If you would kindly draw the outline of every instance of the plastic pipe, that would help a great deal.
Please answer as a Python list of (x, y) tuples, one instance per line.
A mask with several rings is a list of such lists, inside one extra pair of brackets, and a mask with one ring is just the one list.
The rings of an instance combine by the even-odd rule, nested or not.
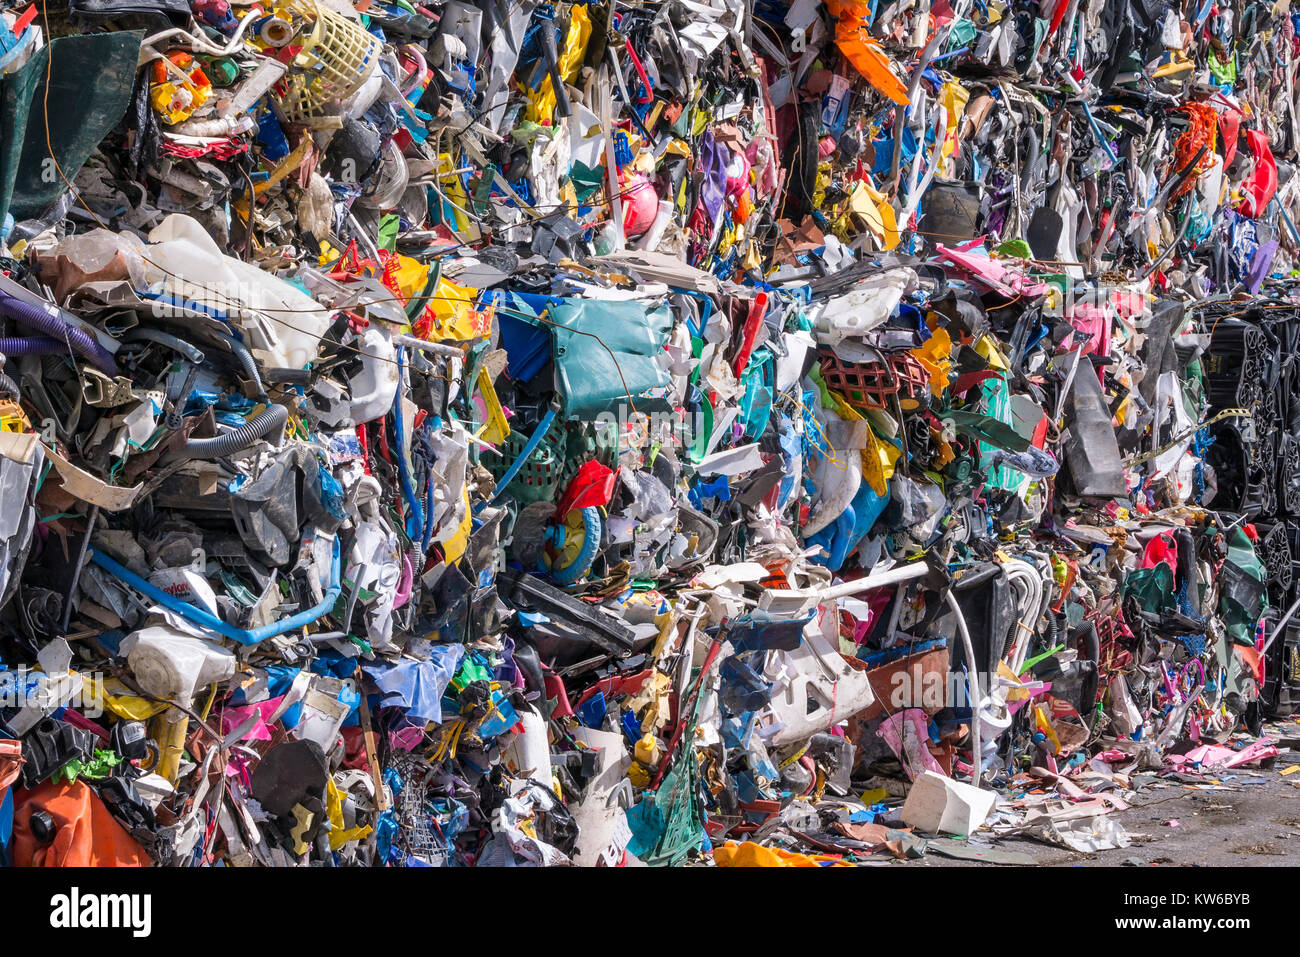
[(227, 341), (231, 350), (240, 362), (249, 379), (254, 382), (259, 398), (265, 401), (267, 397), (266, 389), (258, 371), (256, 363), (249, 349), (244, 343), (233, 337), (228, 337)]
[(304, 611), (256, 629), (240, 629), (228, 624), (204, 609), (182, 601), (132, 572), (96, 549), (89, 550), (90, 560), (120, 580), (164, 607), (199, 625), (244, 645), (252, 645), (311, 624), (333, 609), (341, 591), (341, 548), (339, 538), (335, 537), (333, 542), (330, 583), (324, 597), (320, 603)]
[[(894, 586), (923, 577), (932, 570), (925, 561), (916, 561), (856, 580), (805, 592), (788, 589), (765, 589), (763, 594), (786, 599), (802, 597), (817, 598), (819, 603), (887, 586)], [(972, 696), (972, 739), (974, 747), (974, 784), (979, 787), (982, 762), (980, 731), (979, 706), (982, 699), (972, 643), (964, 615), (950, 589), (944, 589), (945, 600), (956, 619), (959, 634), (963, 642)], [(760, 600), (760, 608), (765, 606)]]
[(19, 323), (36, 329), (55, 340), (64, 342), (102, 371), (111, 376), (118, 375), (118, 368), (113, 356), (91, 336), (81, 329), (71, 325), (58, 316), (53, 306), (44, 309), (24, 301), (0, 289), (0, 313)]
[(200, 364), (205, 360), (204, 353), (196, 347), (174, 335), (149, 327), (135, 327), (128, 331), (123, 338), (127, 341), (145, 340), (167, 346), (187, 358), (191, 363)]
[(183, 422), (183, 413), (200, 368), (204, 360), (203, 352), (191, 344), (171, 334), (159, 330), (145, 327), (132, 329), (124, 337), (124, 341), (148, 341), (158, 343), (168, 347), (180, 354), (189, 363), (188, 371), (175, 400), (171, 405), (164, 420), (165, 427), (172, 430), (179, 429)]
[(403, 345), (451, 358), (464, 358), (464, 351), (459, 347), (452, 345), (424, 340), (405, 334), (392, 334), (390, 338), (395, 345)]
[[(255, 10), (249, 12), (241, 19), (235, 32), (224, 47), (214, 43), (203, 34), (200, 27), (198, 35), (182, 28), (172, 28), (146, 37), (141, 43), (141, 59), (143, 63), (155, 57), (162, 57), (152, 47), (159, 42), (176, 37), (180, 37), (197, 51), (218, 57), (231, 55), (239, 50), (242, 45), (245, 32), (262, 15)], [(153, 54), (152, 58), (146, 54)]]
[(56, 355), (68, 353), (68, 346), (64, 343), (46, 336), (36, 336), (32, 337), (0, 337), (0, 352), (10, 356), (35, 355)]
[(559, 66), (554, 20), (552, 15), (544, 18), (540, 26), (540, 35), (544, 57), (556, 102), (555, 106), (556, 112), (561, 118), (567, 118), (572, 115), (572, 110)]
[(416, 64), (416, 68), (412, 75), (400, 88), (403, 97), (410, 101), (411, 93), (424, 82), (428, 69), (427, 62), (420, 48), (414, 44), (406, 44), (399, 48), (401, 52), (413, 60)]
[(689, 331), (698, 338), (703, 338), (710, 317), (714, 308), (714, 302), (710, 296), (698, 291), (670, 285), (671, 290), (696, 299), (702, 303), (701, 308), (700, 323), (698, 329), (691, 323), (687, 316), (687, 323)]
[(900, 617), (902, 604), (906, 589), (904, 584), (899, 584), (896, 588), (889, 621), (885, 635), (886, 647), (893, 647), (894, 637)]
[(956, 620), (959, 634), (962, 640), (967, 664), (967, 676), (973, 701), (971, 703), (972, 723), (971, 727), (973, 768), (972, 784), (978, 788), (981, 787), (982, 771), (982, 752), (981, 729), (979, 711), (982, 700), (977, 667), (972, 642), (966, 621), (959, 605), (950, 588), (944, 590), (944, 598)]
[(1019, 668), (1028, 652), (1030, 635), (1034, 634), (1034, 626), (1040, 616), (1044, 581), (1041, 572), (1032, 565), (1020, 559), (1002, 563), (1002, 567), (1019, 598), (1019, 612), (1008, 656), (1008, 663), (1014, 672)]
[(190, 438), (183, 448), (170, 457), (173, 461), (177, 459), (208, 458), (221, 458), (246, 449), (256, 441), (279, 429), (283, 429), (288, 419), (288, 408), (278, 405), (270, 405), (236, 430), (207, 438)]
[(821, 602), (849, 596), (878, 588), (897, 585), (924, 577), (931, 569), (925, 561), (917, 561), (908, 564), (894, 567), (882, 572), (868, 575), (862, 578), (819, 589), (804, 590), (782, 589), (765, 589), (765, 594), (771, 594), (775, 599), (804, 597), (815, 598)]

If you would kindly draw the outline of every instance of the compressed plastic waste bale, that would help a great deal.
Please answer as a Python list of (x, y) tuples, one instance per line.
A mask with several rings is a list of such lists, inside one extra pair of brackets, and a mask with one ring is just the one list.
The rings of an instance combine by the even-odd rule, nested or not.
[(1300, 371), (1294, 25), (1285, 8), (1157, 5), (1135, 17), (1112, 4), (626, 4), (296, 1), (268, 6), (165, 0), (142, 30), (101, 4), (74, 4), (93, 34), (46, 10), (0, 9), (0, 266), (0, 851), (23, 863), (279, 866), (816, 865), (921, 856), (928, 834), (1016, 828), (1093, 854), (1128, 842), (1109, 812), (1074, 822), (1045, 802), (1107, 802), (1142, 770), (1184, 777), (1274, 757), (1264, 721), (1300, 701), (1294, 562), (1300, 561)]

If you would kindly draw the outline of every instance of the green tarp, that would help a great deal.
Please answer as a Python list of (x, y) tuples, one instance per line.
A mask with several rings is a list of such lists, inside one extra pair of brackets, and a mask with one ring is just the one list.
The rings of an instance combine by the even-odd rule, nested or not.
[(9, 212), (17, 220), (39, 216), (69, 188), (63, 179), (72, 180), (95, 148), (123, 117), (131, 101), (142, 36), (138, 31), (59, 37), (36, 53), (24, 66), (0, 79), (0, 221)]

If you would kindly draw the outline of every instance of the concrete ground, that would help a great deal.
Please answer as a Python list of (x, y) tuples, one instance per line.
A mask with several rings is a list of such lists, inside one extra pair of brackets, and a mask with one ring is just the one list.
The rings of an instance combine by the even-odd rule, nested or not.
[[(1140, 789), (1129, 802), (1130, 808), (1114, 815), (1132, 839), (1131, 846), (1086, 855), (1024, 836), (999, 837), (990, 843), (996, 848), (1028, 854), (1039, 866), (1174, 866), (1197, 867), (1249, 866), (1271, 867), (1300, 865), (1300, 771), (1287, 775), (1280, 773), (1288, 767), (1300, 765), (1300, 722), (1289, 719), (1265, 725), (1265, 733), (1283, 750), (1271, 769), (1238, 769), (1216, 777), (1228, 790), (1198, 790), (1172, 781)], [(955, 860), (930, 852), (919, 862), (931, 866), (989, 866), (975, 862)]]

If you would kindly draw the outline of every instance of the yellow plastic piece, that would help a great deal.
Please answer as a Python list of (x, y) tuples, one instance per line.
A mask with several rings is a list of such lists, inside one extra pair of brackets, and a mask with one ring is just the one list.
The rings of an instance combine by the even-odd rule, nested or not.
[(647, 734), (652, 734), (667, 725), (671, 717), (671, 680), (662, 672), (656, 670), (637, 693), (628, 699), (625, 706), (637, 714), (641, 714), (641, 730)]
[(19, 433), (31, 432), (30, 422), (19, 404), (11, 400), (0, 400), (0, 432)]
[[(576, 81), (592, 31), (587, 5), (575, 5), (570, 8), (570, 21), (563, 48), (558, 51), (558, 65), (561, 78), (567, 84), (572, 84)], [(526, 119), (547, 127), (553, 125), (556, 100), (551, 78), (548, 73), (537, 91), (527, 91), (528, 99)]]
[(182, 122), (187, 119), (209, 99), (211, 92), (211, 85), (201, 85), (191, 82), (180, 84), (170, 81), (153, 84), (150, 91), (151, 102), (155, 110), (166, 124), (172, 125)]
[(463, 341), (485, 337), (490, 331), (490, 316), (477, 311), (473, 306), (480, 290), (457, 284), (440, 277), (432, 297), (418, 325), (423, 326), (427, 321), (430, 328), (418, 330), (417, 334), (429, 339)]
[(445, 561), (448, 566), (452, 565), (459, 561), (466, 551), (472, 526), (472, 512), (469, 506), (468, 489), (462, 489), (463, 511), (463, 518), (461, 524), (454, 535), (444, 544)]
[(320, 248), (317, 262), (319, 267), (325, 267), (333, 263), (339, 259), (341, 253), (329, 243), (323, 240), (320, 243)]
[(997, 672), (998, 676), (1015, 683), (1016, 687), (1012, 687), (1007, 691), (1006, 698), (1007, 703), (1029, 698), (1030, 694), (1029, 690), (1019, 686), (1024, 684), (1021, 680), (1004, 661), (999, 661)]
[(179, 773), (179, 765), (184, 752), (184, 744), (188, 728), (188, 716), (177, 708), (168, 707), (166, 711), (154, 720), (152, 735), (159, 744), (160, 752), (156, 772), (170, 783), (175, 784)]
[(565, 529), (564, 543), (558, 554), (557, 558), (552, 562), (552, 567), (566, 568), (575, 561), (585, 542), (585, 523), (581, 510), (575, 509), (569, 513), (564, 523)]
[(1051, 559), (1053, 571), (1053, 577), (1054, 583), (1058, 586), (1064, 586), (1069, 573), (1069, 569), (1067, 564), (1064, 559), (1054, 554)]
[[(861, 452), (863, 478), (877, 495), (887, 495), (887, 479), (893, 476), (894, 465), (900, 453), (888, 443), (882, 441), (877, 437), (868, 420), (867, 445)], [(863, 421), (866, 417), (848, 404), (844, 397), (833, 391), (828, 389), (829, 394), (836, 404), (835, 412), (843, 419), (850, 421)]]
[(1154, 77), (1159, 78), (1187, 71), (1194, 68), (1196, 64), (1179, 51), (1174, 51), (1170, 62), (1156, 68), (1153, 72)]
[(401, 254), (396, 254), (397, 265), (393, 273), (399, 292), (403, 297), (409, 298), (422, 292), (429, 278), (430, 266), (415, 259)]
[(1061, 744), (1050, 719), (1041, 704), (1034, 707), (1035, 722), (1037, 730), (1043, 733), (1052, 746), (1052, 754), (1058, 754), (1061, 750)]
[(327, 807), (330, 824), (329, 841), (331, 850), (336, 851), (352, 841), (364, 839), (374, 829), (370, 824), (349, 829), (345, 828), (342, 796), (332, 777), (327, 782)]
[(660, 756), (660, 750), (657, 742), (653, 735), (647, 734), (636, 742), (634, 749), (634, 756), (636, 760), (646, 765), (656, 765)]
[(168, 706), (164, 703), (155, 702), (132, 694), (121, 681), (115, 678), (100, 679), (90, 675), (83, 675), (87, 692), (92, 696), (91, 700), (101, 700), (104, 708), (121, 718), (133, 721), (144, 721), (166, 710)]
[(927, 341), (917, 348), (910, 350), (910, 354), (916, 358), (926, 370), (929, 376), (931, 390), (936, 396), (947, 388), (951, 361), (952, 344), (948, 333), (942, 328), (935, 328)]
[(478, 390), (483, 399), (487, 411), (488, 419), (480, 435), (483, 440), (494, 445), (498, 444), (511, 434), (511, 429), (505, 416), (504, 411), (492, 382), (485, 370), (480, 369), (476, 382)]
[[(271, 171), (266, 179), (254, 184), (253, 192), (255, 197), (260, 197), (300, 167), (313, 143), (312, 137), (304, 136), (293, 150)], [(247, 196), (244, 194), (231, 205), (246, 223), (248, 219), (249, 211)]]
[(864, 180), (856, 184), (849, 200), (849, 210), (863, 220), (866, 226), (883, 250), (888, 251), (894, 249), (900, 241), (900, 234), (897, 225), (895, 210), (884, 193), (878, 191)]
[(458, 167), (450, 153), (440, 153), (438, 171), (440, 188), (448, 200), (455, 226), (455, 231), (459, 234), (466, 234), (470, 232), (470, 221), (464, 210), (468, 209), (469, 200), (459, 177), (451, 173)]
[(955, 151), (958, 141), (958, 130), (971, 94), (955, 80), (950, 80), (940, 91), (940, 105), (947, 111), (946, 134), (941, 156), (944, 161), (950, 158)]
[(991, 335), (984, 334), (975, 345), (976, 352), (985, 359), (989, 361), (991, 367), (998, 371), (1007, 371), (1009, 367), (1009, 362)]
[(901, 449), (888, 442), (878, 440), (876, 444), (881, 457), (883, 475), (887, 479), (892, 478), (896, 469), (896, 465), (902, 454)]

